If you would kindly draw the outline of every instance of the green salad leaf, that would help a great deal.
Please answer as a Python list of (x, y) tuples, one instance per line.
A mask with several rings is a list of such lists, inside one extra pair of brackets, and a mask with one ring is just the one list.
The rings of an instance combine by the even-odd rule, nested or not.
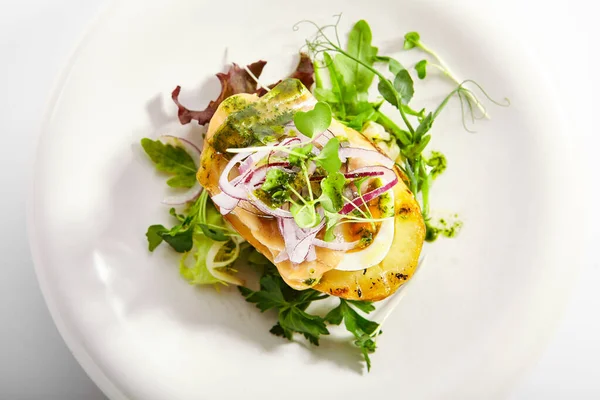
[(175, 188), (190, 188), (196, 184), (196, 174), (197, 168), (192, 158), (183, 148), (174, 146), (170, 144), (165, 144), (158, 140), (152, 140), (148, 138), (141, 139), (141, 144), (144, 150), (154, 163), (157, 170), (175, 175), (167, 181), (168, 185)]

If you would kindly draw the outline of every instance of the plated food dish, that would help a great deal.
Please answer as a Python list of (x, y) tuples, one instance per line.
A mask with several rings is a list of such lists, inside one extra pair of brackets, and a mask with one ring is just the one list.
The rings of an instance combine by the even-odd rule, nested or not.
[[(493, 103), (504, 105), (492, 100), (478, 83), (458, 80), (437, 53), (425, 45), (416, 31), (404, 35), (404, 51), (420, 51), (425, 58), (408, 67), (396, 59), (383, 54), (373, 45), (371, 28), (364, 19), (355, 23), (344, 46), (339, 42), (338, 15), (334, 24), (323, 27), (311, 23), (316, 32), (300, 52), (298, 66), (292, 74), (269, 86), (259, 80), (266, 63), (262, 60), (243, 67), (233, 64), (227, 73), (218, 74), (222, 93), (203, 110), (189, 110), (179, 99), (182, 89), (178, 85), (172, 94), (181, 124), (196, 123), (208, 126), (201, 145), (170, 135), (142, 139), (142, 146), (159, 170), (172, 175), (167, 185), (184, 191), (164, 199), (176, 224), (171, 227), (151, 225), (146, 234), (150, 252), (164, 242), (181, 254), (180, 274), (193, 285), (237, 285), (242, 295), (262, 311), (275, 309), (279, 316), (270, 333), (290, 339), (298, 333), (317, 346), (321, 336), (330, 334), (327, 326), (342, 324), (354, 337), (354, 345), (362, 352), (368, 369), (372, 368), (369, 355), (375, 351), (382, 324), (364, 317), (375, 309), (374, 302), (388, 298), (411, 279), (417, 267), (425, 239), (432, 242), (440, 235), (454, 237), (462, 223), (431, 218), (429, 203), (433, 181), (445, 170), (447, 161), (442, 153), (428, 149), (435, 120), (452, 97), (459, 98), (465, 118), (488, 117), (487, 111), (474, 90)], [(455, 86), (434, 110), (411, 108), (415, 79), (426, 79), (428, 73), (440, 73)], [(256, 267), (261, 280), (254, 291), (237, 274), (241, 260)], [(339, 304), (323, 315), (306, 311), (313, 304), (330, 296), (339, 298)], [(393, 107), (394, 114), (384, 110), (384, 105)]]
[[(556, 213), (573, 202), (578, 174), (572, 163), (562, 163), (573, 134), (563, 123), (552, 89), (522, 41), (509, 39), (520, 33), (473, 0), (445, 3), (377, 1), (370, 6), (342, 1), (287, 3), (284, 11), (267, 2), (229, 2), (226, 9), (215, 2), (182, 0), (147, 2), (132, 0), (112, 3), (86, 34), (61, 76), (46, 113), (36, 157), (34, 190), (30, 198), (29, 230), (38, 281), (58, 329), (82, 367), (111, 399), (226, 399), (234, 397), (304, 399), (308, 390), (288, 390), (302, 381), (321, 397), (369, 398), (389, 396), (389, 382), (399, 382), (403, 397), (424, 399), (455, 398), (504, 398), (545, 346), (539, 335), (549, 335), (567, 293), (565, 266), (572, 265), (578, 242), (571, 213)], [(221, 92), (216, 72), (226, 75), (234, 62), (242, 69), (260, 58), (269, 61), (258, 78), (267, 88), (294, 73), (305, 41), (316, 31), (307, 24), (291, 29), (299, 19), (310, 18), (327, 25), (338, 12), (345, 11), (338, 29), (343, 50), (355, 21), (368, 20), (378, 54), (396, 57), (411, 74), (415, 94), (409, 104), (412, 109), (433, 111), (458, 84), (430, 64), (425, 79), (419, 79), (414, 67), (420, 60), (436, 61), (417, 48), (404, 50), (404, 32), (418, 30), (428, 48), (436, 49), (460, 79), (475, 78), (492, 96), (511, 98), (511, 108), (490, 107), (491, 120), (466, 125), (478, 133), (466, 133), (461, 125), (460, 99), (453, 96), (434, 122), (424, 155), (440, 150), (447, 159), (447, 170), (435, 180), (429, 192), (430, 220), (426, 221), (426, 238), (437, 231), (427, 228), (431, 223), (451, 236), (454, 213), (464, 225), (456, 239), (424, 242), (421, 254), (427, 261), (393, 295), (371, 304), (376, 309), (368, 313), (349, 303), (358, 315), (379, 325), (369, 374), (353, 333), (347, 331), (344, 319), (339, 326), (326, 322), (327, 334), (319, 334), (319, 347), (295, 333), (291, 342), (268, 333), (279, 320), (280, 307), (262, 312), (240, 295), (237, 284), (191, 285), (178, 272), (182, 255), (165, 242), (150, 253), (145, 233), (151, 223), (170, 229), (180, 224), (168, 211), (173, 206), (181, 217), (189, 215), (185, 206), (160, 205), (161, 199), (184, 194), (189, 188), (170, 189), (164, 182), (171, 177), (157, 170), (139, 143), (144, 136), (154, 142), (163, 135), (178, 136), (201, 148), (208, 125), (180, 124), (171, 95), (175, 85), (182, 85), (178, 101), (189, 110), (204, 110)], [(266, 262), (242, 242), (238, 260), (232, 267), (217, 269), (245, 282), (243, 286), (257, 293)], [(330, 296), (312, 303), (303, 311), (322, 318), (342, 303), (339, 297)], [(188, 252), (185, 262), (189, 278), (213, 276), (195, 273), (195, 252)], [(402, 116), (386, 101), (380, 110), (402, 128)], [(315, 289), (293, 291), (279, 278), (282, 296), (297, 296)], [(207, 197), (206, 219), (223, 220)], [(381, 99), (375, 77), (369, 95), (370, 103)], [(190, 183), (197, 182), (198, 164), (189, 168)], [(393, 78), (386, 64), (375, 63), (387, 79)], [(330, 87), (326, 69), (319, 69), (325, 89)], [(332, 119), (347, 122), (332, 105)], [(470, 86), (486, 105), (490, 104), (475, 86)], [(207, 252), (214, 242), (200, 239)], [(569, 192), (555, 182), (571, 182)], [(384, 150), (385, 134), (377, 146)], [(305, 86), (315, 93), (316, 84)]]

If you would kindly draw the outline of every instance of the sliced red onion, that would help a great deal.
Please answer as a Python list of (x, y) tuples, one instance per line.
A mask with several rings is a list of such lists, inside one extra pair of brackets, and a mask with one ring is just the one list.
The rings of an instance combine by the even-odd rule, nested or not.
[[(190, 156), (194, 162), (197, 168), (199, 167), (201, 152), (199, 148), (193, 143), (186, 139), (169, 135), (162, 135), (158, 138), (162, 143), (171, 145), (177, 147), (183, 148)], [(182, 205), (193, 200), (197, 199), (203, 188), (200, 184), (196, 181), (190, 189), (180, 194), (165, 197), (162, 201), (163, 204), (170, 205)]]
[(244, 200), (248, 198), (248, 193), (243, 188), (236, 186), (229, 181), (229, 175), (231, 171), (237, 164), (241, 162), (250, 155), (247, 153), (238, 153), (231, 159), (222, 172), (218, 182), (220, 190), (230, 196), (239, 200)]
[(315, 248), (314, 243), (313, 244), (309, 249), (308, 256), (307, 254), (306, 260), (307, 262), (311, 262), (316, 261), (317, 257)]
[[(383, 171), (367, 171), (355, 172), (364, 169), (362, 168), (348, 173), (344, 173), (344, 177), (347, 179), (355, 179), (367, 177), (373, 177), (385, 175)], [(310, 179), (312, 181), (320, 181), (327, 177), (321, 175), (319, 176), (311, 176)], [(377, 168), (376, 166), (371, 168)], [(370, 167), (365, 167), (368, 168)]]
[(328, 242), (315, 238), (312, 242), (314, 246), (318, 247), (327, 248), (331, 250), (338, 251), (346, 251), (351, 250), (355, 248), (360, 244), (360, 240), (355, 241), (351, 242)]
[(396, 174), (393, 170), (387, 168), (381, 167), (366, 167), (363, 169), (371, 169), (369, 170), (382, 169), (384, 172), (384, 176), (381, 178), (385, 183), (381, 186), (365, 194), (361, 197), (355, 198), (352, 202), (345, 204), (339, 214), (347, 214), (355, 209), (372, 200), (391, 189), (393, 187), (398, 183), (398, 178)]
[[(303, 237), (299, 238), (300, 239), (295, 245), (291, 251), (292, 252), (288, 251), (289, 260), (293, 263), (298, 264), (306, 260), (310, 252), (312, 246), (312, 242), (318, 233), (326, 224), (324, 217), (319, 224), (315, 227), (308, 230), (301, 230)], [(296, 224), (296, 229), (300, 229), (297, 226)]]
[(372, 161), (378, 163), (387, 168), (391, 168), (395, 165), (394, 161), (382, 154), (377, 151), (360, 148), (350, 147), (341, 147), (339, 151), (339, 155), (342, 162), (345, 162), (345, 158), (360, 158), (363, 160)]
[(238, 204), (239, 200), (227, 195), (223, 191), (211, 198), (214, 203), (219, 207), (219, 210), (222, 215), (226, 215), (230, 213)]

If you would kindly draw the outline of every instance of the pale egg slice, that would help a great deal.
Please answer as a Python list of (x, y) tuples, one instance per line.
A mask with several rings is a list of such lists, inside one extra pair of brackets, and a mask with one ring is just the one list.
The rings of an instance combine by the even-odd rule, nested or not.
[(351, 271), (362, 270), (379, 264), (384, 260), (391, 248), (394, 237), (395, 222), (393, 217), (394, 213), (394, 194), (391, 190), (382, 196), (382, 205), (389, 210), (387, 217), (391, 217), (383, 221), (378, 232), (370, 245), (360, 250), (356, 251), (346, 252), (338, 265), (336, 269), (343, 271)]

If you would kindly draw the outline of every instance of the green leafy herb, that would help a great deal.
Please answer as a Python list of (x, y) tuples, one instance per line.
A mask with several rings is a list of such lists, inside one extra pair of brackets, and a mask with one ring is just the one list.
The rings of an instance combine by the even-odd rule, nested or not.
[(342, 163), (339, 157), (339, 150), (340, 144), (338, 138), (334, 137), (327, 142), (319, 154), (314, 160), (317, 165), (322, 168), (327, 172), (331, 174), (335, 173), (339, 171), (342, 165)]
[[(355, 25), (349, 36), (347, 45), (344, 50), (339, 43), (337, 28), (340, 16), (334, 24), (321, 27), (315, 25), (317, 32), (313, 39), (306, 43), (312, 57), (316, 76), (318, 74), (316, 95), (327, 94), (323, 99), (331, 104), (335, 118), (349, 126), (359, 130), (368, 122), (376, 122), (382, 125), (384, 129), (395, 137), (401, 153), (402, 163), (401, 167), (409, 178), (410, 189), (417, 197), (420, 193), (421, 209), (426, 220), (428, 216), (430, 187), (433, 181), (443, 170), (440, 163), (436, 170), (435, 159), (430, 164), (423, 154), (431, 139), (429, 132), (436, 118), (452, 97), (459, 97), (463, 110), (463, 122), (465, 129), (469, 130), (464, 122), (465, 110), (475, 119), (474, 110), (479, 109), (483, 116), (487, 116), (485, 109), (472, 90), (466, 87), (466, 83), (471, 83), (484, 94), (487, 99), (499, 105), (503, 105), (491, 99), (479, 85), (472, 81), (460, 82), (438, 55), (423, 43), (418, 32), (408, 32), (404, 39), (404, 49), (418, 48), (434, 58), (438, 63), (422, 60), (415, 67), (418, 78), (425, 79), (428, 65), (434, 67), (450, 78), (457, 86), (440, 104), (434, 112), (418, 111), (411, 108), (409, 104), (414, 94), (414, 82), (408, 70), (396, 59), (383, 55), (378, 55), (377, 48), (371, 44), (372, 37), (367, 23), (363, 21)], [(401, 127), (381, 111), (381, 103), (368, 102), (368, 89), (376, 76), (377, 88), (384, 100), (398, 110), (404, 126)], [(327, 69), (332, 86), (330, 90), (324, 87), (320, 69)], [(391, 78), (373, 66), (375, 62), (387, 64)], [(326, 237), (331, 238), (333, 232), (329, 228)], [(361, 74), (351, 73), (358, 70), (370, 72)], [(333, 30), (333, 34), (329, 37), (328, 30)]]
[(415, 64), (415, 69), (419, 78), (419, 79), (423, 79), (426, 77), (427, 71), (427, 60), (422, 60)]
[(320, 133), (329, 128), (332, 120), (332, 114), (330, 106), (326, 103), (322, 102), (318, 102), (312, 110), (306, 112), (298, 111), (294, 116), (294, 123), (297, 129), (303, 134), (311, 138), (316, 134)]
[(308, 201), (307, 204), (301, 204), (293, 203), (290, 208), (290, 212), (291, 212), (296, 223), (300, 228), (305, 228), (305, 229), (314, 227), (318, 224), (319, 220), (319, 216), (316, 212), (314, 205)]
[(417, 46), (420, 40), (420, 36), (418, 32), (410, 32), (405, 34), (404, 49), (408, 50), (413, 48)]
[(312, 151), (313, 147), (313, 143), (308, 143), (307, 145), (300, 147), (295, 147), (290, 154), (289, 159), (290, 164), (294, 166), (299, 166), (305, 162), (303, 161), (310, 157), (309, 156)]
[[(360, 348), (367, 365), (367, 369), (370, 370), (371, 364), (369, 354), (373, 353), (376, 349), (376, 345), (372, 338), (379, 327), (378, 323), (369, 320), (363, 317), (352, 308), (347, 300), (341, 299), (339, 306), (331, 310), (325, 317), (325, 321), (334, 325), (339, 325), (343, 320), (346, 329), (356, 337), (355, 345)], [(372, 311), (370, 303), (362, 303), (354, 302), (353, 304), (362, 310)]]
[(320, 185), (322, 190), (322, 194), (319, 200), (323, 208), (330, 213), (338, 213), (342, 208), (344, 203), (342, 193), (346, 184), (346, 180), (343, 174), (338, 171), (336, 171), (322, 180)]
[[(336, 55), (336, 63), (343, 77), (345, 84), (356, 88), (357, 93), (366, 93), (371, 85), (374, 77), (373, 71), (361, 64), (371, 65), (379, 50), (371, 44), (372, 40), (372, 33), (370, 27), (366, 21), (362, 20), (357, 22), (349, 33), (346, 52), (353, 57), (351, 59), (343, 54)], [(361, 61), (357, 63), (355, 60)]]
[(166, 182), (169, 186), (177, 188), (190, 188), (196, 184), (196, 174), (197, 168), (191, 156), (181, 147), (176, 147), (170, 144), (165, 144), (158, 140), (154, 141), (147, 138), (141, 139), (141, 144), (146, 153), (155, 164), (156, 169), (160, 171), (175, 175)]
[(278, 312), (278, 323), (271, 329), (271, 333), (291, 340), (294, 333), (300, 333), (312, 343), (318, 346), (320, 336), (329, 334), (325, 324), (325, 320), (318, 316), (309, 314), (304, 310), (314, 301), (329, 297), (311, 289), (303, 291), (295, 291), (285, 284), (274, 268), (268, 268), (260, 281), (260, 290), (256, 291), (243, 287), (237, 287), (247, 301), (255, 304), (262, 312), (275, 308)]
[(265, 178), (265, 182), (263, 184), (261, 188), (266, 191), (271, 191), (286, 185), (286, 184), (290, 182), (292, 176), (289, 174), (278, 168), (271, 168), (267, 173)]

